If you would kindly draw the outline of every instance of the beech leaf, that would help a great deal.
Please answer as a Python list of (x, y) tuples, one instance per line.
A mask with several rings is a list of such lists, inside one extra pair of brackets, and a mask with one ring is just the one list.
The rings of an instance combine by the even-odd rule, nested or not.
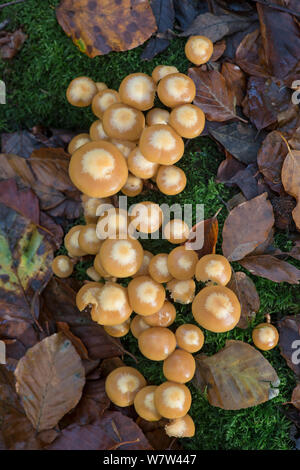
[(300, 231), (300, 150), (290, 150), (284, 161), (281, 174), (283, 186), (287, 193), (294, 197), (297, 201), (297, 205), (293, 211), (293, 217), (297, 227)]
[(274, 282), (280, 283), (281, 282), (286, 282), (290, 284), (298, 284), (300, 279), (300, 270), (294, 266), (287, 262), (279, 259), (274, 256), (265, 254), (267, 255), (261, 254), (263, 255), (252, 256), (248, 256), (239, 262), (241, 265), (255, 275), (266, 278)]
[(217, 216), (220, 211), (220, 209), (213, 217), (205, 220), (201, 221), (192, 228), (187, 242), (185, 242), (185, 246), (194, 249), (193, 245), (194, 241), (203, 238), (203, 246), (199, 249), (195, 249), (197, 253), (199, 258), (207, 254), (211, 254), (215, 253), (216, 246), (218, 238), (218, 223)]
[(241, 272), (233, 272), (232, 277), (230, 281), (227, 286), (229, 288), (236, 294), (240, 302), (241, 306), (241, 316), (237, 327), (245, 329), (249, 327), (249, 321), (254, 318), (260, 307), (260, 300), (254, 283), (245, 273)]
[(300, 380), (300, 321), (300, 314), (293, 316), (287, 316), (278, 322), (279, 334), (279, 345), (281, 354), (285, 359), (288, 365), (294, 372)]

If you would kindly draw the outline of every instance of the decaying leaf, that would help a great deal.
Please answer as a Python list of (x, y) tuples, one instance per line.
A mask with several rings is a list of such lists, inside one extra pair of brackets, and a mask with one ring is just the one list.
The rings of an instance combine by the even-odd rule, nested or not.
[(16, 381), (16, 391), (20, 396), (27, 416), (37, 432), (53, 428), (65, 414), (75, 407), (81, 398), (82, 390), (85, 382), (84, 371), (80, 358), (70, 340), (65, 337), (63, 333), (58, 333), (46, 338), (27, 351), (26, 355), (20, 360), (15, 371)]
[(293, 391), (292, 398), (292, 403), (296, 408), (300, 410), (300, 384), (298, 384)]
[(229, 340), (224, 348), (212, 356), (208, 357), (204, 355), (200, 355), (196, 357), (197, 369), (195, 384), (201, 387), (207, 387), (208, 399), (211, 405), (230, 410), (236, 410), (251, 407), (268, 401), (276, 392), (271, 388), (271, 384), (278, 386), (279, 380), (275, 370), (259, 351), (250, 345), (241, 341)]
[(284, 357), (288, 365), (295, 373), (298, 378), (300, 378), (300, 315), (299, 315), (285, 317), (278, 322), (279, 334), (279, 345), (282, 356)]
[(227, 287), (234, 291), (238, 298), (240, 302), (241, 306), (241, 317), (237, 326), (237, 327), (245, 329), (249, 327), (249, 321), (254, 318), (260, 307), (260, 300), (254, 283), (245, 273), (241, 272), (232, 272), (232, 277)]
[(238, 65), (228, 62), (223, 62), (221, 70), (222, 75), (223, 75), (230, 90), (232, 90), (235, 100), (237, 106), (241, 106), (241, 104), (244, 98), (246, 90), (246, 77), (244, 73)]
[(260, 31), (259, 29), (254, 29), (256, 30), (250, 32), (243, 38), (241, 42), (237, 48), (235, 58), (236, 63), (247, 73), (252, 76), (263, 77), (269, 77), (270, 75), (265, 65), (264, 55), (262, 47)]
[(294, 266), (287, 262), (279, 259), (274, 256), (266, 254), (262, 254), (255, 256), (249, 256), (239, 261), (241, 265), (255, 275), (266, 278), (275, 282), (286, 282), (290, 284), (298, 284), (300, 279), (300, 270)]
[(22, 32), (21, 28), (13, 32), (1, 31), (0, 34), (0, 55), (2, 59), (12, 59), (22, 47), (24, 43), (28, 36)]
[(283, 186), (287, 193), (294, 197), (297, 201), (297, 205), (292, 213), (296, 225), (298, 230), (300, 230), (300, 150), (290, 150), (284, 161), (281, 174)]
[[(215, 253), (216, 246), (218, 238), (218, 223), (217, 216), (220, 211), (220, 209), (213, 217), (205, 220), (201, 221), (192, 228), (190, 233), (189, 238), (185, 245), (186, 246), (196, 251), (199, 258), (207, 254)], [(199, 248), (195, 247), (195, 241), (197, 244), (203, 239), (203, 245)]]
[(278, 131), (270, 132), (264, 140), (260, 149), (257, 156), (257, 161), (260, 172), (264, 175), (265, 180), (272, 190), (279, 193), (282, 189), (281, 177), (281, 173), (283, 162), (286, 156), (286, 147)]
[(174, 18), (175, 20), (175, 15), (173, 3), (173, 0), (151, 0), (151, 7), (156, 21), (158, 34), (150, 39), (141, 55), (141, 59), (149, 60), (155, 57), (159, 53), (163, 51), (167, 48), (171, 41), (168, 38), (160, 37), (162, 33), (164, 33), (173, 28)]

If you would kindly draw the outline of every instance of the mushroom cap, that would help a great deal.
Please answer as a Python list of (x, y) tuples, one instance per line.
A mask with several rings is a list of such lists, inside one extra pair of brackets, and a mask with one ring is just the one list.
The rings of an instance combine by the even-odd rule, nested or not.
[(81, 191), (91, 197), (97, 198), (110, 196), (116, 194), (124, 185), (128, 176), (128, 170), (125, 158), (113, 144), (102, 140), (97, 142), (91, 142), (78, 149), (72, 156), (70, 160), (69, 171), (70, 178), (75, 186)]
[(191, 139), (199, 136), (202, 132), (204, 128), (205, 124), (205, 115), (199, 107), (192, 104), (185, 104), (177, 107), (172, 110), (170, 114), (169, 124), (174, 128), (179, 135), (185, 138)]
[(163, 194), (170, 195), (174, 195), (178, 194), (184, 190), (187, 182), (186, 176), (184, 171), (180, 168), (174, 165), (164, 166), (166, 165), (161, 165), (158, 170), (156, 178), (156, 183), (158, 188)]
[(96, 282), (99, 282), (101, 280), (101, 276), (96, 270), (93, 266), (90, 266), (86, 271), (86, 275), (91, 279)]
[(90, 127), (89, 131), (90, 139), (93, 141), (105, 140), (109, 140), (109, 139), (108, 135), (104, 131), (102, 122), (99, 118), (98, 120), (94, 121)]
[(156, 173), (160, 164), (152, 162), (145, 158), (137, 146), (129, 155), (127, 160), (128, 168), (131, 173), (137, 177), (144, 179), (148, 179), (153, 177)]
[(170, 419), (180, 418), (186, 415), (190, 409), (191, 403), (191, 394), (187, 386), (179, 383), (167, 381), (157, 387), (154, 397), (155, 405), (159, 413), (164, 417)]
[(139, 390), (140, 390), (146, 386), (146, 381), (140, 372), (134, 368), (125, 366), (115, 369), (107, 376), (105, 384), (105, 390), (107, 395), (112, 402), (116, 405), (120, 407), (124, 407), (132, 405), (135, 397)]
[(220, 285), (226, 286), (230, 280), (232, 273), (231, 266), (227, 259), (224, 256), (216, 254), (208, 254), (201, 257), (197, 263), (195, 272), (195, 276), (197, 280), (203, 282), (212, 281)]
[(144, 250), (143, 259), (142, 265), (141, 266), (137, 273), (132, 276), (135, 277), (149, 275), (149, 266), (150, 262), (154, 255), (150, 252), (146, 250)]
[(93, 320), (101, 325), (115, 326), (125, 322), (130, 316), (132, 312), (132, 309), (129, 303), (128, 294), (127, 289), (115, 282), (107, 281), (96, 294), (96, 302), (91, 311), (91, 316)]
[(256, 347), (264, 351), (272, 350), (278, 343), (279, 339), (279, 335), (278, 331), (275, 326), (269, 323), (261, 323), (254, 328), (252, 334), (252, 338), (254, 343)]
[(170, 114), (167, 110), (159, 108), (153, 108), (147, 112), (146, 117), (146, 125), (151, 126), (157, 124), (168, 124), (169, 122)]
[(142, 111), (145, 111), (153, 107), (154, 100), (155, 96), (155, 84), (153, 80), (149, 75), (142, 73), (132, 73), (125, 77), (121, 83), (119, 90), (120, 97), (122, 102), (126, 104), (136, 108)]
[(78, 77), (72, 80), (69, 85), (67, 89), (66, 96), (69, 103), (75, 106), (80, 107), (84, 107), (89, 106), (92, 102), (93, 98), (97, 92), (97, 88), (94, 81), (88, 77), (82, 76), (83, 77)]
[(138, 315), (136, 315), (132, 320), (130, 325), (130, 329), (132, 334), (135, 338), (138, 338), (141, 333), (150, 327), (145, 321), (145, 317)]
[(141, 152), (145, 158), (154, 163), (157, 163), (165, 165), (172, 165), (181, 159), (184, 153), (184, 143), (182, 139), (171, 126), (164, 124), (158, 124), (147, 127), (143, 130), (140, 139), (139, 147)]
[(187, 280), (193, 277), (195, 273), (195, 268), (198, 261), (198, 257), (197, 253), (193, 250), (188, 249), (183, 245), (175, 248), (169, 253), (168, 258), (168, 265), (169, 271), (175, 279), (182, 280)]
[(54, 258), (52, 262), (52, 270), (55, 275), (60, 278), (66, 278), (70, 276), (72, 274), (74, 266), (73, 263), (69, 257), (64, 255), (59, 255)]
[(79, 290), (76, 295), (76, 304), (79, 311), (83, 311), (88, 305), (96, 306), (98, 302), (98, 297), (100, 294), (103, 285), (102, 283), (94, 282), (89, 282), (85, 284), (79, 289)]
[(98, 92), (101, 91), (102, 91), (108, 88), (106, 84), (103, 82), (97, 82), (95, 83), (97, 88)]
[(238, 299), (234, 292), (226, 287), (222, 286), (209, 286), (201, 290), (196, 296), (192, 305), (192, 312), (195, 319), (199, 324), (199, 325), (208, 330), (214, 332), (225, 332), (233, 329), (239, 321), (241, 312), (241, 307)]
[(72, 139), (69, 143), (68, 148), (68, 153), (72, 155), (75, 151), (76, 150), (81, 147), (87, 143), (91, 141), (90, 135), (86, 133), (81, 133), (72, 138), (74, 139)]
[(157, 83), (163, 78), (168, 75), (176, 73), (179, 73), (178, 69), (174, 66), (164, 65), (159, 65), (155, 67), (152, 72), (152, 77), (155, 83)]
[(98, 219), (97, 210), (99, 207), (104, 205), (111, 204), (111, 199), (109, 198), (93, 198), (88, 196), (82, 193), (81, 198), (84, 211), (84, 217), (87, 224), (90, 223), (96, 223)]
[(163, 220), (163, 212), (158, 204), (150, 201), (145, 201), (138, 203), (133, 207), (131, 208), (130, 215), (131, 220), (130, 224), (131, 228), (143, 233), (153, 233), (157, 231), (161, 227)]
[(106, 271), (102, 265), (100, 257), (100, 253), (99, 253), (95, 256), (94, 261), (93, 265), (94, 267), (94, 268), (99, 275), (104, 278), (111, 278), (112, 276)]
[(165, 299), (165, 290), (163, 286), (155, 281), (149, 276), (141, 276), (133, 279), (129, 282), (128, 288), (128, 292), (131, 306), (134, 311), (139, 314), (143, 316), (150, 315), (159, 311), (162, 307), (164, 303)]
[(81, 249), (79, 245), (79, 236), (81, 229), (85, 226), (81, 225), (76, 225), (71, 228), (65, 236), (64, 239), (64, 245), (68, 253), (71, 257), (78, 257), (83, 256), (87, 253)]
[(201, 329), (197, 326), (193, 324), (183, 324), (178, 327), (175, 333), (176, 338), (178, 347), (190, 353), (195, 353), (199, 351), (203, 347), (204, 341), (204, 335)]
[(125, 184), (121, 189), (121, 192), (125, 195), (129, 197), (134, 197), (141, 193), (143, 189), (143, 180), (140, 178), (130, 173), (129, 172), (127, 180)]
[(161, 327), (151, 327), (143, 331), (138, 337), (138, 345), (141, 353), (146, 357), (151, 360), (156, 361), (160, 361), (165, 359), (175, 350), (176, 346), (176, 340), (175, 336), (173, 332), (167, 328)]
[(151, 315), (145, 317), (145, 321), (147, 325), (154, 326), (167, 327), (169, 326), (175, 321), (176, 317), (176, 310), (174, 306), (171, 302), (167, 301), (165, 301), (161, 309), (157, 312)]
[(175, 419), (171, 421), (165, 426), (165, 430), (166, 434), (170, 437), (184, 438), (185, 437), (193, 437), (195, 434), (195, 425), (193, 420), (190, 415), (186, 414), (184, 417)]
[(168, 265), (167, 260), (169, 255), (165, 253), (161, 253), (156, 255), (151, 259), (149, 266), (149, 273), (152, 278), (157, 282), (160, 283), (164, 283), (170, 281), (173, 277), (170, 273), (168, 269)]
[(160, 80), (158, 84), (157, 91), (158, 96), (161, 102), (168, 107), (172, 108), (180, 105), (190, 103), (194, 100), (196, 93), (196, 88), (194, 83), (192, 79), (186, 75), (181, 73), (175, 73), (166, 76)]
[(174, 219), (170, 221), (164, 226), (164, 235), (165, 237), (170, 243), (175, 244), (179, 244), (183, 243), (189, 238), (190, 230), (189, 226), (183, 220), (179, 219)]
[(103, 118), (103, 128), (107, 135), (111, 138), (132, 141), (137, 141), (140, 137), (145, 125), (145, 118), (142, 112), (132, 107), (122, 103), (116, 103), (108, 108), (104, 113)]
[(129, 332), (130, 328), (130, 319), (129, 319), (124, 322), (118, 325), (112, 325), (114, 326), (109, 325), (105, 325), (104, 328), (107, 334), (111, 335), (110, 336), (118, 338), (123, 337)]
[(129, 218), (128, 214), (126, 210), (120, 208), (116, 208), (112, 207), (102, 213), (98, 219), (96, 231), (99, 239), (113, 238), (117, 238), (121, 233), (124, 237), (128, 232)]
[(195, 291), (196, 287), (195, 283), (193, 279), (183, 280), (173, 279), (167, 283), (167, 289), (170, 293), (170, 297), (177, 303), (184, 304), (188, 304), (192, 302), (195, 296)]
[(180, 349), (176, 349), (173, 353), (164, 360), (163, 367), (163, 373), (167, 380), (180, 383), (185, 383), (191, 380), (195, 374), (196, 366), (195, 360), (191, 353)]
[(100, 260), (103, 267), (110, 275), (119, 278), (129, 277), (136, 273), (142, 265), (143, 257), (143, 248), (139, 241), (131, 238), (121, 238), (111, 239), (107, 238), (102, 244), (100, 250)]
[(105, 111), (112, 105), (120, 102), (121, 100), (118, 92), (112, 89), (104, 89), (96, 94), (93, 99), (92, 102), (92, 111), (94, 115), (101, 119), (102, 119)]
[(113, 143), (119, 150), (125, 158), (127, 160), (131, 152), (137, 147), (136, 142), (128, 141), (130, 140), (115, 139), (111, 139), (111, 143)]
[(188, 59), (193, 63), (199, 66), (200, 65), (204, 64), (209, 61), (213, 53), (213, 45), (212, 41), (208, 38), (204, 36), (197, 35), (195, 36), (190, 36), (188, 40), (185, 45), (185, 54)]
[(87, 224), (81, 228), (78, 239), (78, 241), (80, 248), (88, 254), (94, 255), (98, 253), (102, 242), (97, 236), (96, 231), (96, 224)]
[(134, 405), (136, 412), (139, 416), (145, 420), (152, 422), (153, 421), (157, 421), (161, 419), (161, 417), (157, 411), (154, 402), (154, 393), (157, 387), (152, 385), (151, 386), (147, 386), (140, 390), (136, 395), (134, 401)]

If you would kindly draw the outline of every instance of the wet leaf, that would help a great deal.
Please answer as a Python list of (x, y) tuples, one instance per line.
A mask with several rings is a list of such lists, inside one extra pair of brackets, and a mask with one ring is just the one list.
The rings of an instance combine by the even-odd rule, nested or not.
[(228, 62), (223, 62), (221, 70), (222, 75), (223, 75), (230, 90), (232, 90), (235, 100), (237, 106), (241, 106), (241, 104), (245, 95), (246, 89), (246, 77), (244, 73), (238, 65)]
[(254, 29), (256, 30), (250, 32), (243, 38), (241, 42), (238, 46), (236, 50), (235, 58), (235, 62), (247, 73), (252, 76), (261, 77), (269, 77), (270, 75), (266, 67), (265, 62), (262, 46), (260, 31), (259, 29)]
[(63, 332), (66, 337), (70, 340), (80, 357), (83, 359), (89, 360), (88, 353), (88, 352), (85, 346), (80, 339), (71, 332), (70, 329), (69, 325), (65, 322), (57, 322), (57, 328), (59, 332)]
[(292, 403), (299, 411), (300, 409), (300, 384), (298, 384), (293, 391), (292, 396)]
[(274, 191), (280, 193), (282, 189), (281, 177), (281, 173), (283, 162), (286, 156), (286, 146), (281, 137), (279, 131), (273, 131), (267, 135), (262, 144), (257, 156), (257, 161), (260, 172), (263, 174), (266, 182), (270, 187)]
[(2, 59), (12, 59), (22, 47), (24, 43), (28, 36), (22, 32), (21, 28), (13, 32), (1, 31), (0, 34), (0, 55)]
[(206, 1), (194, 2), (194, 0), (173, 0), (174, 7), (175, 11), (175, 17), (180, 27), (183, 31), (187, 29), (200, 12), (204, 12), (207, 11), (207, 6)]
[(148, 0), (141, 0), (137, 1), (129, 0), (105, 0), (100, 2), (92, 0), (62, 0), (56, 11), (57, 18), (59, 23), (67, 35), (71, 37), (74, 43), (79, 47), (80, 51), (85, 53), (90, 57), (106, 54), (112, 51), (124, 51), (132, 49), (144, 43), (156, 30), (156, 22)]
[(237, 327), (245, 329), (249, 327), (249, 322), (254, 318), (260, 307), (260, 300), (254, 283), (245, 273), (241, 272), (233, 272), (232, 277), (227, 287), (234, 291), (238, 298), (240, 302), (241, 306), (241, 317), (237, 326)]
[(248, 256), (239, 262), (241, 265), (255, 275), (266, 278), (274, 282), (286, 282), (290, 284), (298, 284), (300, 279), (300, 271), (296, 267), (285, 261), (279, 259), (274, 256), (265, 254), (267, 255)]
[(61, 418), (68, 412), (76, 406), (80, 399), (85, 381), (84, 376), (84, 370), (79, 356), (69, 340), (65, 337), (63, 333), (59, 333), (48, 337), (27, 351), (26, 355), (20, 360), (15, 372), (16, 380), (16, 389), (21, 398), (27, 416), (37, 432), (55, 427)]
[(285, 317), (278, 322), (279, 334), (279, 345), (281, 354), (285, 359), (288, 365), (294, 372), (299, 379), (300, 377), (300, 351), (299, 353), (300, 345), (300, 315), (299, 315)]
[(222, 56), (225, 51), (226, 47), (226, 41), (223, 39), (214, 44), (213, 53), (210, 60), (212, 62), (216, 62)]
[[(220, 210), (211, 218), (201, 221), (192, 228), (187, 243), (186, 241), (185, 246), (189, 247), (197, 252), (199, 258), (207, 254), (215, 253), (216, 246), (218, 238), (218, 223), (217, 216)], [(198, 245), (202, 239), (203, 244), (200, 249), (194, 246), (195, 241)]]
[(284, 161), (281, 174), (283, 186), (287, 193), (294, 197), (297, 201), (297, 205), (293, 211), (293, 218), (298, 229), (300, 230), (300, 150), (290, 150)]
[(168, 38), (160, 37), (161, 33), (164, 33), (170, 29), (172, 29), (175, 17), (174, 7), (173, 4), (173, 0), (151, 0), (151, 7), (156, 21), (157, 27), (157, 34), (150, 39), (141, 55), (141, 59), (146, 60), (150, 60), (158, 54), (166, 49), (170, 43), (170, 41)]
[(297, 204), (294, 198), (283, 192), (279, 197), (273, 196), (271, 201), (273, 208), (275, 220), (275, 227), (281, 230), (290, 230), (294, 231), (295, 227), (292, 215), (296, 205)]

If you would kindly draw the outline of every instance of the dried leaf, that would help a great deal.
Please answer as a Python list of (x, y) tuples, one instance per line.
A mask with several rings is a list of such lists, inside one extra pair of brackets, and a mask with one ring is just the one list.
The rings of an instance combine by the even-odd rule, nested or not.
[(2, 59), (12, 59), (22, 47), (24, 43), (28, 36), (22, 32), (21, 28), (11, 33), (6, 31), (0, 32), (0, 55)]
[(290, 284), (298, 284), (300, 279), (300, 271), (296, 267), (285, 261), (278, 259), (274, 256), (268, 255), (260, 255), (256, 256), (248, 256), (239, 262), (241, 265), (255, 275), (266, 278), (275, 282), (286, 282)]
[(261, 38), (260, 31), (261, 30), (257, 29), (250, 32), (243, 38), (241, 42), (237, 48), (235, 56), (235, 62), (247, 73), (252, 76), (261, 77), (269, 77), (270, 75), (266, 67), (265, 62), (264, 56), (262, 48), (262, 43)]
[(207, 11), (207, 7), (206, 2), (197, 2), (197, 4), (192, 0), (173, 0), (174, 7), (175, 11), (175, 18), (181, 29), (184, 31), (188, 28), (199, 13)]
[(257, 156), (257, 161), (260, 172), (263, 174), (266, 182), (270, 187), (274, 191), (280, 193), (282, 189), (281, 177), (281, 173), (283, 162), (286, 156), (286, 147), (278, 131), (273, 131), (267, 135), (262, 144)]
[(65, 322), (57, 322), (57, 326), (58, 332), (63, 332), (66, 337), (70, 340), (78, 354), (83, 359), (89, 360), (88, 353), (88, 352), (85, 346), (80, 339), (71, 332), (70, 329), (69, 325)]
[(299, 379), (300, 377), (300, 316), (299, 314), (294, 316), (287, 316), (278, 322), (279, 334), (279, 345), (281, 354), (285, 359), (288, 365), (294, 372)]
[(236, 294), (240, 302), (241, 306), (241, 317), (237, 326), (237, 327), (245, 329), (249, 327), (249, 321), (254, 318), (260, 307), (260, 300), (254, 283), (245, 273), (241, 272), (233, 272), (232, 277), (230, 281), (227, 286), (229, 288)]
[(213, 53), (210, 59), (211, 62), (216, 62), (222, 56), (226, 49), (226, 40), (222, 39), (224, 40), (219, 41), (214, 44)]
[[(205, 220), (201, 221), (192, 228), (187, 242), (186, 241), (185, 246), (189, 247), (197, 252), (199, 258), (207, 254), (215, 253), (216, 246), (218, 238), (218, 223), (217, 216), (220, 211), (220, 209), (213, 217)], [(201, 248), (197, 249), (193, 248), (193, 244), (196, 239), (197, 243), (201, 240), (203, 240), (203, 244)]]
[(241, 106), (241, 104), (244, 98), (246, 90), (246, 77), (244, 73), (238, 65), (228, 62), (223, 62), (221, 70), (222, 75), (223, 75), (230, 90), (232, 90), (235, 100), (237, 106)]
[(293, 391), (292, 396), (292, 403), (299, 411), (300, 409), (300, 384), (298, 384)]
[(173, 4), (173, 0), (151, 0), (151, 7), (156, 21), (157, 27), (157, 35), (150, 39), (141, 55), (141, 59), (150, 60), (158, 54), (166, 49), (170, 43), (169, 38), (159, 37), (161, 33), (164, 33), (170, 29), (172, 29), (175, 17), (174, 7)]
[(294, 197), (297, 201), (297, 205), (293, 212), (293, 217), (298, 230), (300, 230), (300, 150), (290, 150), (284, 161), (281, 174), (283, 186), (287, 193)]

